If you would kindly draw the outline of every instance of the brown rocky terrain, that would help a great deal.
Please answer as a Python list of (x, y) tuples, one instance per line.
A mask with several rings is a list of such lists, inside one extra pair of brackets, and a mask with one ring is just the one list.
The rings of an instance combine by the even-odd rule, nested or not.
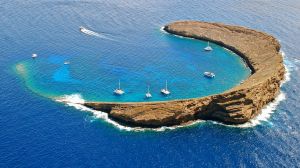
[(264, 106), (273, 100), (280, 91), (280, 84), (284, 77), (285, 71), (281, 54), (279, 53), (280, 45), (278, 41), (273, 37), (265, 33), (243, 27), (226, 25), (219, 23), (210, 23), (194, 21), (178, 21), (165, 26), (164, 30), (170, 33), (186, 37), (211, 41), (227, 48), (235, 52), (243, 58), (252, 71), (252, 75), (241, 84), (223, 93), (216, 95), (198, 98), (182, 100), (177, 100), (165, 102), (133, 103), (114, 103), (88, 102), (84, 103), (85, 106), (108, 113), (109, 117), (123, 124), (132, 126), (151, 127), (169, 126), (182, 124), (199, 119), (217, 120), (229, 124), (240, 124), (248, 121), (259, 114)]

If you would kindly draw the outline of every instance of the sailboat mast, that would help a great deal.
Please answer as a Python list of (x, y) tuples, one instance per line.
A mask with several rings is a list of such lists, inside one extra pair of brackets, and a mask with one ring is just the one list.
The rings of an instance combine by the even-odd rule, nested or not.
[(150, 93), (150, 86), (148, 84), (148, 93)]
[(120, 89), (120, 79), (119, 81), (119, 91)]
[(168, 90), (167, 87), (167, 79), (166, 82), (166, 90)]

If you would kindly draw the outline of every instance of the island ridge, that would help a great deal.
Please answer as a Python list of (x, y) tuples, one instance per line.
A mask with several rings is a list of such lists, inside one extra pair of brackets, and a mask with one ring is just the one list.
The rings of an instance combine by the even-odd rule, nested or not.
[(185, 124), (199, 119), (208, 120), (216, 120), (228, 124), (241, 124), (246, 122), (258, 115), (263, 107), (275, 99), (280, 91), (280, 86), (281, 82), (284, 78), (285, 69), (283, 63), (282, 55), (280, 53), (280, 43), (272, 36), (262, 32), (243, 27), (227, 25), (219, 23), (212, 23), (196, 21), (178, 21), (167, 25), (163, 28), (167, 32), (175, 35), (209, 41), (230, 49), (242, 57), (252, 72), (251, 76), (239, 85), (223, 93), (199, 98), (158, 102), (151, 102), (123, 103), (113, 102), (109, 103), (105, 102), (86, 102), (82, 104), (87, 107), (109, 113), (108, 117), (124, 125), (154, 128), (164, 126), (169, 126)]

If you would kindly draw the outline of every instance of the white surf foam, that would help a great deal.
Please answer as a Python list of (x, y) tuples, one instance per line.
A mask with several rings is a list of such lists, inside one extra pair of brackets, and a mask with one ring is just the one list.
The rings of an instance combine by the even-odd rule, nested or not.
[(285, 78), (283, 82), (282, 80), (281, 86), (291, 80), (291, 71), (293, 71), (293, 69), (295, 66), (286, 59), (286, 56), (284, 52), (282, 51), (280, 51), (281, 55), (282, 55), (285, 69)]
[(162, 26), (160, 29), (161, 32), (168, 34), (169, 33), (164, 30), (165, 26)]
[(61, 97), (57, 98), (56, 97), (56, 101), (65, 103), (66, 105), (71, 106), (81, 111), (89, 112), (93, 114), (96, 118), (98, 118), (102, 119), (111, 124), (123, 130), (127, 130), (128, 131), (132, 130), (132, 128), (123, 126), (112, 120), (108, 118), (108, 114), (104, 112), (99, 111), (91, 109), (83, 105), (83, 104), (85, 101), (80, 94), (73, 94), (69, 95), (65, 95)]
[[(280, 90), (280, 94), (275, 98), (275, 100), (264, 107), (259, 115), (252, 119), (248, 122), (243, 124), (235, 125), (226, 125), (218, 122), (214, 122), (212, 123), (224, 125), (226, 126), (233, 127), (247, 128), (256, 126), (268, 121), (271, 116), (275, 111), (280, 102), (286, 99), (286, 96), (284, 92)], [(287, 82), (290, 81), (290, 75), (291, 67), (288, 61), (285, 57), (285, 53), (282, 51), (280, 51), (281, 54), (284, 59), (285, 74), (285, 78), (284, 81), (281, 82), (280, 86), (281, 86)]]
[(73, 107), (81, 111), (92, 113), (95, 118), (100, 119), (101, 119), (112, 125), (121, 130), (128, 131), (138, 131), (136, 132), (145, 131), (157, 131), (157, 132), (169, 130), (173, 130), (173, 129), (191, 126), (204, 121), (200, 120), (184, 125), (175, 126), (171, 127), (163, 126), (165, 127), (155, 128), (148, 128), (134, 127), (130, 127), (122, 125), (114, 121), (109, 118), (107, 113), (91, 109), (83, 105), (83, 104), (85, 101), (80, 94), (72, 94), (70, 95), (65, 95), (61, 97), (55, 99), (56, 101), (64, 103), (69, 106)]
[(247, 122), (243, 124), (233, 125), (227, 125), (222, 123), (216, 122), (215, 121), (212, 123), (219, 124), (230, 127), (234, 127), (245, 128), (254, 127), (268, 121), (271, 116), (275, 111), (280, 102), (286, 99), (285, 93), (281, 92), (275, 99), (274, 101), (270, 103), (262, 109), (261, 113), (254, 118)]
[[(182, 38), (195, 40), (195, 38), (187, 37), (182, 36), (174, 34), (171, 34), (171, 35), (175, 36), (179, 38)], [(166, 34), (170, 34), (171, 33), (169, 33), (163, 29), (166, 28), (164, 26), (160, 28), (160, 30), (161, 32)]]
[(85, 101), (80, 94), (70, 94), (72, 95), (67, 95), (57, 98), (56, 101), (68, 103), (77, 104), (83, 104)]

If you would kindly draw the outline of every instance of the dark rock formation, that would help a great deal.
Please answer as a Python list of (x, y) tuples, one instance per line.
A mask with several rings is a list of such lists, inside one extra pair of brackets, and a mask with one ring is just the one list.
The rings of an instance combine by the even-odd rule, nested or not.
[(205, 119), (216, 120), (230, 124), (239, 124), (244, 123), (251, 119), (260, 113), (262, 108), (268, 103), (272, 101), (280, 91), (280, 84), (284, 77), (285, 69), (284, 69), (282, 57), (279, 52), (280, 48), (279, 42), (273, 37), (265, 33), (238, 26), (231, 26), (218, 23), (210, 23), (194, 21), (178, 21), (165, 26), (164, 30), (170, 33), (186, 37), (211, 41), (227, 48), (235, 52), (243, 58), (252, 71), (252, 75), (242, 84), (235, 87), (223, 93), (206, 97), (192, 99), (163, 102), (135, 103), (113, 103), (87, 102), (83, 105), (94, 109), (103, 111), (108, 113), (109, 117), (121, 123), (132, 126), (153, 127), (167, 126), (183, 124), (198, 119)]

